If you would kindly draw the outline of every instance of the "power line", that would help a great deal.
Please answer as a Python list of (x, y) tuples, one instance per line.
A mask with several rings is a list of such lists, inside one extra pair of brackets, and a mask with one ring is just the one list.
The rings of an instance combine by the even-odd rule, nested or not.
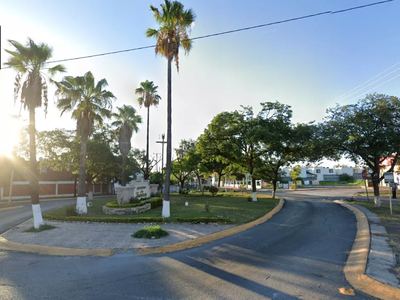
[(364, 85), (369, 82), (373, 80), (383, 74), (397, 65), (400, 64), (400, 61), (399, 61), (383, 71), (359, 85), (345, 93), (333, 100), (328, 103), (328, 104), (339, 101), (339, 102), (344, 100), (355, 93), (359, 90), (361, 90), (366, 87), (386, 77), (391, 74), (400, 69), (400, 68), (397, 68), (393, 71), (387, 74), (381, 78), (365, 86)]
[[(189, 40), (196, 40), (218, 36), (223, 35), (244, 31), (265, 27), (274, 25), (296, 21), (315, 17), (328, 14), (336, 14), (364, 8), (388, 3), (395, 0), (385, 0), (381, 1), (372, 3), (359, 6), (352, 7), (340, 10), (334, 11), (328, 11), (292, 18), (263, 24), (247, 27), (216, 33), (201, 36), (192, 38)], [(103, 53), (84, 56), (66, 59), (51, 61), (47, 62), (48, 64), (53, 63), (57, 63), (96, 57), (116, 54), (121, 53), (141, 50), (151, 48), (155, 48), (157, 45), (153, 45), (149, 46), (145, 46), (134, 48)], [(2, 69), (7, 69), (11, 67), (6, 67)]]
[(362, 96), (368, 93), (385, 84), (399, 77), (400, 77), (400, 74), (397, 74), (397, 75), (387, 80), (371, 89), (370, 89), (355, 97), (349, 100), (345, 101), (345, 103), (350, 102), (357, 99), (361, 96)]

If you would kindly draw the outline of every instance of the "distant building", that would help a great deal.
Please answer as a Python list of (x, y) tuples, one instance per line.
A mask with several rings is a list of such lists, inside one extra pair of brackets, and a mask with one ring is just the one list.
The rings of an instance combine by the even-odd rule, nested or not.
[[(77, 191), (77, 184), (74, 179), (71, 171), (67, 171), (65, 170), (60, 172), (45, 168), (40, 171), (39, 176), (39, 197), (42, 198), (74, 196), (75, 191)], [(26, 169), (18, 169), (20, 170), (15, 170), (12, 188), (12, 199), (18, 200), (23, 199), (30, 199), (29, 181), (28, 181)], [(93, 187), (92, 190), (93, 194), (112, 193), (113, 189), (112, 183), (93, 183)], [(9, 179), (4, 181), (2, 186), (0, 186), (0, 200), (9, 200), (11, 173)], [(88, 185), (86, 185), (86, 192), (89, 193)]]
[[(354, 177), (355, 180), (362, 179), (362, 174), (363, 168), (355, 167), (331, 168), (321, 167), (317, 167), (307, 168), (303, 167), (301, 170), (300, 176), (303, 180), (307, 180), (311, 181), (315, 180), (320, 181), (339, 181), (339, 177), (343, 174), (347, 174)], [(291, 168), (284, 168), (285, 176), (283, 176), (282, 181), (290, 181), (291, 179), (289, 175)]]

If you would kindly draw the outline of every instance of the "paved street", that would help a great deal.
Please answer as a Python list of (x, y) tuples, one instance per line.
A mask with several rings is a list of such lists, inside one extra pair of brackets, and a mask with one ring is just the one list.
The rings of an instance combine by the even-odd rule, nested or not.
[[(12, 203), (15, 206), (22, 206), (22, 207), (4, 210), (0, 210), (0, 234), (4, 233), (4, 232), (13, 227), (31, 218), (32, 218), (32, 207), (31, 203), (26, 201), (22, 202), (16, 201)], [(57, 207), (67, 205), (77, 201), (74, 199), (70, 199), (68, 200), (49, 200), (40, 202), (42, 211), (43, 213)]]
[[(355, 218), (351, 211), (324, 199), (339, 198), (349, 191), (339, 191), (299, 192), (293, 193), (287, 192), (289, 200), (281, 212), (265, 223), (241, 233), (197, 248), (164, 255), (146, 256), (138, 256), (131, 252), (120, 252), (113, 256), (105, 258), (92, 257), (86, 258), (55, 257), (11, 252), (0, 252), (1, 273), (0, 282), (0, 299), (346, 299), (350, 297), (339, 294), (338, 287), (350, 287), (344, 278), (343, 267), (354, 240), (356, 229)], [(366, 295), (356, 292), (356, 299), (372, 299)]]

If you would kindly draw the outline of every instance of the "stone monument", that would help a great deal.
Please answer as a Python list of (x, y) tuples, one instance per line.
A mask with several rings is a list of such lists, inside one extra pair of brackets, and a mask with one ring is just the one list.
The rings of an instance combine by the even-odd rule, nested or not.
[(148, 198), (157, 193), (158, 184), (150, 184), (150, 180), (143, 180), (143, 178), (140, 180), (136, 180), (132, 181), (126, 186), (117, 187), (115, 188), (117, 196), (117, 203), (120, 205), (129, 204), (131, 198), (135, 198), (139, 199)]

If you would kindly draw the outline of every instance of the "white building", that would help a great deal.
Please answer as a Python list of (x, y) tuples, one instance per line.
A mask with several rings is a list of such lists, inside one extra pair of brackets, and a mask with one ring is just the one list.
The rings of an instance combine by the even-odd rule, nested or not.
[[(307, 180), (330, 181), (338, 181), (340, 175), (345, 174), (352, 176), (357, 180), (362, 178), (361, 175), (363, 168), (355, 167), (331, 168), (321, 167), (317, 167), (307, 168), (301, 168), (300, 178)], [(290, 172), (291, 168), (284, 168), (285, 174), (286, 175), (282, 177), (290, 178)]]

